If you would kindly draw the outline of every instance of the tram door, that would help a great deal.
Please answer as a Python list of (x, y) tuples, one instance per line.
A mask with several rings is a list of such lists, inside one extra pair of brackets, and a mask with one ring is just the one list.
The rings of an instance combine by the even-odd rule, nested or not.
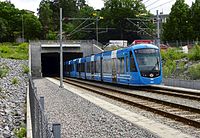
[(129, 77), (129, 83), (134, 84), (134, 83), (138, 83), (139, 79), (139, 78), (136, 66), (133, 53), (131, 50), (129, 53), (128, 63)]
[(112, 61), (112, 82), (115, 83), (117, 82), (117, 76), (116, 63), (116, 58), (113, 58)]
[(117, 51), (115, 50), (116, 51), (112, 51), (111, 56), (111, 61), (112, 75), (112, 82), (115, 83), (117, 82)]
[(125, 56), (125, 60), (124, 64), (125, 74), (126, 82), (129, 83), (130, 77), (130, 68), (128, 67), (130, 67), (129, 63), (130, 55), (126, 53)]

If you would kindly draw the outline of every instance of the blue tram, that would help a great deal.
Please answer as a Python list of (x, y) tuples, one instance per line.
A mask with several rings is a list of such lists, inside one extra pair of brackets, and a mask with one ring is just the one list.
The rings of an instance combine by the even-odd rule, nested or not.
[(79, 78), (84, 79), (100, 81), (114, 83), (129, 85), (137, 86), (141, 86), (159, 84), (162, 82), (162, 75), (161, 60), (159, 48), (157, 46), (150, 44), (140, 44), (134, 45), (129, 47), (117, 50), (112, 51), (108, 51), (90, 56), (76, 59), (65, 62), (66, 69), (64, 74), (67, 76)]

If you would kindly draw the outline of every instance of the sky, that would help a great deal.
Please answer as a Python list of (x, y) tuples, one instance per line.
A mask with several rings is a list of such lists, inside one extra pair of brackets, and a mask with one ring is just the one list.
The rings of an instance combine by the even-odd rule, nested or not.
[[(176, 0), (143, 0), (143, 1), (148, 11), (149, 9), (151, 13), (156, 14), (156, 10), (159, 10), (159, 12), (163, 12), (163, 14), (167, 14), (170, 13), (171, 6), (175, 3)], [(15, 7), (20, 9), (25, 9), (33, 11), (36, 13), (37, 13), (37, 9), (41, 0), (10, 0), (15, 6)], [(86, 2), (91, 6), (95, 8), (93, 9), (101, 9), (104, 5), (103, 0), (86, 0)], [(196, 1), (194, 0), (185, 0), (186, 3), (190, 6), (191, 6), (192, 2)], [(0, 0), (1, 1), (6, 1), (4, 0)]]

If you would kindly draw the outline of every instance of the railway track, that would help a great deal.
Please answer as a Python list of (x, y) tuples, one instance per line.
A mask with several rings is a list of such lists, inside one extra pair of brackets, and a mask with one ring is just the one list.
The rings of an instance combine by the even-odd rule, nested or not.
[[(103, 85), (75, 79), (68, 78), (64, 80), (64, 82), (77, 86), (107, 97), (120, 101), (140, 108), (160, 115), (170, 118), (176, 121), (179, 121), (188, 125), (193, 126), (197, 128), (200, 128), (200, 109), (170, 102), (165, 101), (145, 96), (143, 96), (126, 91), (123, 91), (123, 89), (116, 88)], [(153, 89), (154, 93), (158, 93), (158, 91)], [(195, 94), (193, 95), (190, 94), (190, 96), (196, 96)], [(151, 89), (147, 91), (151, 92)], [(171, 91), (171, 95), (173, 94)], [(176, 95), (177, 97), (177, 92)]]
[(199, 101), (200, 101), (200, 92), (192, 92), (188, 91), (174, 90), (167, 89), (161, 88), (148, 87), (148, 90), (147, 88), (137, 89), (140, 90), (149, 92), (154, 93), (165, 95), (167, 95), (175, 97), (179, 97), (183, 98), (188, 99)]

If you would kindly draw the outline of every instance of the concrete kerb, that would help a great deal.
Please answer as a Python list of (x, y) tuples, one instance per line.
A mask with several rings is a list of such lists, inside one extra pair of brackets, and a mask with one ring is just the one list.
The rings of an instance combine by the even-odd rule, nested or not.
[(27, 105), (27, 113), (26, 120), (27, 124), (26, 129), (27, 129), (26, 138), (33, 138), (32, 133), (32, 127), (31, 118), (30, 103), (29, 91), (29, 87), (27, 87), (27, 97), (26, 101)]

